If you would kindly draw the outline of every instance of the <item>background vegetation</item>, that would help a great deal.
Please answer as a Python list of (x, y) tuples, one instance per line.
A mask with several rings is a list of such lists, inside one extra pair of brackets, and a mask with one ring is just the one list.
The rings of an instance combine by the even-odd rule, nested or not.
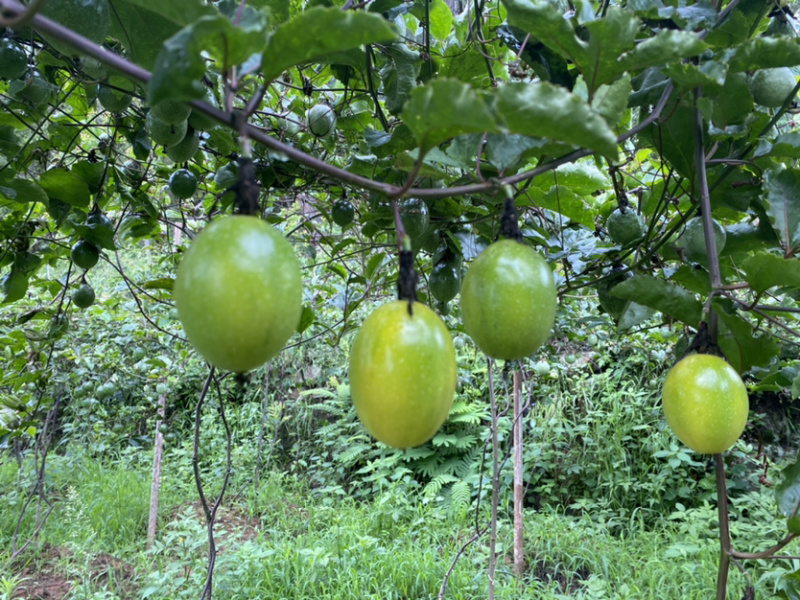
[[(3, 597), (126, 598), (198, 598), (213, 555), (215, 598), (485, 598), (489, 594), (487, 528), (491, 498), (489, 396), (499, 399), (499, 559), (493, 594), (508, 598), (719, 598), (720, 519), (715, 461), (684, 448), (666, 428), (659, 405), (662, 375), (705, 326), (746, 382), (751, 400), (750, 420), (741, 440), (724, 457), (734, 559), (727, 597), (800, 597), (793, 545), (769, 559), (747, 555), (793, 539), (785, 525), (800, 499), (794, 400), (800, 393), (797, 335), (800, 199), (795, 103), (800, 52), (793, 4), (752, 0), (706, 2), (511, 0), (470, 3), (376, 1), (356, 6), (336, 2), (95, 0), (84, 4), (109, 12), (78, 20), (56, 0), (33, 4), (47, 16), (15, 21), (26, 6), (2, 0), (0, 67), (0, 349), (0, 535)], [(289, 238), (303, 266), (303, 316), (297, 332), (277, 359), (243, 377), (221, 374), (201, 407), (197, 401), (209, 370), (183, 338), (170, 290), (180, 256), (206, 221), (232, 211), (251, 158), (258, 184), (257, 212)], [(449, 419), (431, 442), (397, 452), (370, 440), (351, 408), (346, 366), (353, 334), (370, 311), (396, 294), (396, 212), (413, 238), (419, 297), (437, 310), (454, 336), (459, 368), (458, 390)], [(459, 278), (469, 263), (497, 235), (505, 196), (515, 198), (523, 236), (554, 265), (560, 304), (552, 336), (540, 352), (517, 365), (487, 362), (462, 329), (458, 299), (442, 302), (434, 274), (447, 264)], [(511, 565), (511, 370), (522, 372), (525, 421), (525, 574), (516, 577)], [(165, 399), (162, 484), (157, 537), (146, 540), (158, 399)], [(153, 109), (167, 101), (192, 104), (183, 138), (166, 146), (153, 123)], [(331, 107), (338, 118), (331, 135), (316, 136), (305, 113), (318, 104)], [(196, 471), (212, 504), (229, 481), (213, 523), (215, 555), (194, 478)], [(77, 242), (97, 248), (98, 266), (82, 270), (71, 250)], [(194, 193), (178, 195), (169, 178), (182, 167), (198, 180)], [(97, 299), (84, 310), (74, 293), (89, 284)], [(340, 226), (334, 206), (350, 203), (355, 220)], [(636, 215), (621, 234), (612, 224), (619, 213)]]

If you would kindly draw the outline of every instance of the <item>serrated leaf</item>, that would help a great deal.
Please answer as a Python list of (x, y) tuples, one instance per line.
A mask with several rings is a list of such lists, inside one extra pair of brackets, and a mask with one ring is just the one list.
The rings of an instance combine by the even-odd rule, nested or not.
[(221, 70), (241, 64), (254, 54), (262, 52), (265, 46), (267, 24), (265, 15), (250, 8), (247, 17), (239, 27), (233, 25), (229, 19), (222, 15), (206, 16), (187, 26), (165, 41), (156, 61), (152, 76), (147, 87), (148, 103), (155, 104), (166, 99), (179, 101), (205, 98), (206, 91), (200, 80), (205, 73), (207, 57), (212, 57)]
[(22, 179), (13, 179), (0, 184), (0, 195), (10, 200), (21, 203), (32, 202), (40, 202), (46, 205), (48, 198), (46, 191), (40, 186), (33, 181)]
[(777, 171), (770, 169), (765, 172), (762, 198), (766, 207), (767, 214), (783, 245), (784, 249), (793, 253), (800, 247), (800, 169), (788, 169)]
[(503, 0), (502, 4), (507, 8), (507, 18), (510, 25), (520, 28), (537, 40), (560, 55), (580, 65), (587, 65), (587, 45), (577, 37), (570, 21), (551, 3), (538, 0)]
[(561, 214), (570, 219), (587, 227), (593, 227), (594, 223), (594, 216), (592, 211), (588, 210), (585, 202), (582, 197), (566, 186), (558, 185), (550, 188), (547, 192), (540, 196), (539, 195), (531, 194), (532, 201), (541, 208), (545, 208)]
[(658, 153), (672, 165), (679, 174), (691, 179), (694, 175), (694, 113), (692, 107), (680, 103), (676, 106), (670, 102), (664, 112), (671, 115), (668, 120), (663, 123), (652, 125), (643, 132), (642, 136), (649, 140)]
[(414, 88), (402, 111), (402, 118), (415, 137), (421, 149), (425, 152), (454, 137), (468, 133), (500, 133), (496, 125), (483, 96), (466, 84), (456, 80), (438, 79), (425, 86)]
[(637, 275), (613, 287), (609, 292), (614, 296), (640, 303), (681, 321), (692, 327), (697, 327), (700, 322), (703, 308), (702, 304), (691, 292), (676, 284), (653, 276)]
[(317, 7), (306, 11), (280, 26), (273, 34), (268, 43), (262, 59), (262, 72), (266, 81), (273, 81), (287, 68), (307, 62), (333, 52), (341, 52), (367, 44), (390, 42), (398, 36), (386, 20), (380, 16), (362, 12), (342, 11), (337, 8), (327, 8)]
[(63, 168), (54, 168), (43, 173), (39, 179), (39, 184), (45, 191), (49, 198), (59, 200), (75, 207), (84, 208), (89, 207), (90, 197), (90, 193), (89, 188), (85, 180), (78, 175)]
[(619, 57), (620, 72), (636, 72), (649, 67), (660, 66), (686, 58), (697, 56), (707, 50), (707, 45), (695, 34), (687, 31), (667, 30), (661, 30), (658, 34), (638, 44), (635, 49)]
[(638, 19), (629, 12), (618, 7), (610, 7), (604, 18), (595, 20), (586, 24), (589, 35), (588, 46), (586, 50), (587, 63), (582, 70), (591, 98), (599, 86), (614, 81), (618, 75), (624, 72), (625, 68), (620, 66), (619, 58), (624, 52), (631, 50), (634, 46), (640, 23)]
[(794, 514), (800, 500), (800, 453), (795, 462), (790, 464), (783, 468), (781, 472), (783, 479), (775, 488), (775, 495), (778, 508), (781, 514), (787, 518)]
[(401, 111), (410, 94), (415, 87), (421, 66), (421, 57), (420, 53), (409, 49), (405, 44), (391, 44), (382, 50), (387, 62), (379, 72), (383, 88), (386, 108), (391, 114), (396, 115)]
[(534, 84), (514, 82), (503, 84), (495, 90), (485, 93), (486, 98), (490, 101), (495, 120), (503, 133), (515, 133), (535, 137), (542, 137), (590, 149), (614, 160), (618, 157), (616, 136), (604, 119), (585, 102), (565, 89), (545, 82)]
[(800, 64), (800, 38), (759, 36), (743, 44), (736, 49), (729, 62), (729, 70), (736, 72), (747, 71), (767, 68), (792, 67)]
[(79, 234), (81, 238), (101, 248), (112, 250), (116, 249), (114, 242), (114, 229), (112, 226), (94, 223), (75, 226), (75, 231)]
[(766, 252), (760, 252), (747, 258), (742, 264), (742, 268), (745, 272), (747, 281), (755, 292), (761, 293), (774, 286), (800, 288), (800, 263), (795, 259), (786, 259), (780, 256)]
[(632, 88), (630, 75), (626, 74), (615, 81), (611, 84), (602, 85), (596, 91), (592, 99), (591, 106), (594, 110), (604, 118), (609, 126), (613, 128), (617, 127), (622, 119), (627, 109), (628, 99), (630, 95)]
[(541, 146), (541, 141), (527, 136), (512, 134), (487, 134), (484, 146), (487, 159), (490, 163), (500, 171), (504, 171), (521, 160), (523, 156), (527, 151)]

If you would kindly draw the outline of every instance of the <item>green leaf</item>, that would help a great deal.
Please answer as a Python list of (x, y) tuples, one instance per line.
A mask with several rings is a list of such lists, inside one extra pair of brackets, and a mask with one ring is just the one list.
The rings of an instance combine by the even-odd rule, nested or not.
[[(164, 42), (185, 25), (184, 19), (176, 15), (177, 20), (173, 20), (146, 7), (137, 5), (136, 0), (113, 0), (111, 36), (118, 39), (127, 52), (127, 58), (147, 69), (152, 69)], [(175, 0), (174, 5), (178, 11), (185, 6), (198, 4), (192, 0)], [(170, 11), (169, 6), (174, 3), (164, 1), (162, 10)]]
[(440, 42), (444, 42), (449, 35), (452, 28), (453, 20), (453, 15), (448, 5), (442, 0), (431, 0), (430, 5), (430, 32), (432, 36)]
[(24, 297), (28, 288), (28, 275), (13, 267), (10, 272), (0, 279), (0, 292), (4, 294), (3, 304), (8, 304), (16, 301)]
[(663, 114), (671, 114), (670, 118), (664, 123), (654, 123), (642, 133), (642, 137), (649, 140), (658, 153), (673, 166), (678, 173), (688, 178), (692, 179), (694, 175), (694, 115), (693, 108), (679, 102), (676, 108), (674, 103), (668, 103)]
[(615, 161), (618, 155), (616, 137), (606, 121), (585, 102), (561, 87), (544, 82), (536, 84), (515, 82), (503, 84), (495, 90), (485, 93), (485, 97), (492, 100), (492, 107), (496, 121), (503, 133), (514, 133), (560, 141), (593, 150)]
[(766, 156), (786, 157), (795, 158), (800, 158), (800, 132), (793, 131), (781, 134), (770, 144), (766, 144), (755, 151), (755, 157)]
[(416, 82), (421, 66), (421, 57), (420, 53), (409, 49), (405, 44), (393, 44), (383, 48), (383, 53), (388, 60), (380, 71), (380, 75), (383, 87), (386, 109), (393, 115), (399, 114), (412, 91), (416, 86)]
[(306, 63), (330, 53), (344, 51), (367, 44), (390, 42), (398, 36), (386, 20), (379, 16), (363, 12), (343, 11), (337, 8), (324, 8), (318, 7), (306, 11), (279, 27), (273, 34), (268, 43), (262, 59), (262, 72), (266, 81), (272, 81), (288, 68), (299, 64)]
[(729, 62), (729, 70), (734, 71), (746, 71), (769, 68), (784, 67), (792, 67), (800, 64), (800, 38), (778, 37), (763, 36), (754, 38), (738, 47)]
[(759, 294), (774, 286), (789, 287), (800, 289), (800, 263), (795, 259), (786, 259), (780, 256), (762, 251), (746, 259), (741, 265), (746, 274), (746, 278), (752, 289)]
[(520, 28), (546, 46), (565, 58), (569, 59), (579, 65), (586, 65), (588, 61), (587, 54), (587, 45), (577, 37), (571, 23), (552, 3), (541, 0), (502, 0), (502, 4), (506, 7), (509, 24)]
[(752, 325), (739, 315), (734, 309), (717, 300), (713, 304), (721, 324), (718, 342), (729, 362), (740, 373), (744, 373), (754, 366), (766, 366), (777, 355), (779, 350), (772, 336), (766, 333), (756, 334)]
[(152, 279), (142, 284), (142, 288), (149, 290), (163, 290), (172, 291), (172, 288), (175, 287), (175, 279), (172, 277), (161, 277), (157, 279)]
[(422, 151), (426, 152), (447, 140), (466, 133), (501, 132), (496, 125), (483, 96), (466, 84), (455, 80), (438, 79), (425, 86), (414, 88), (402, 111), (402, 118), (415, 137)]
[(778, 234), (785, 250), (794, 253), (800, 244), (800, 169), (787, 169), (777, 172), (771, 168), (764, 173), (763, 194), (762, 198), (765, 204), (767, 213), (774, 228)]
[[(205, 16), (217, 13), (212, 7), (195, 0), (126, 0), (131, 4), (148, 10), (180, 26), (185, 26)], [(117, 0), (113, 0), (116, 9)]]
[(149, 104), (156, 104), (162, 100), (191, 100), (205, 98), (206, 92), (200, 80), (205, 73), (207, 56), (213, 58), (221, 70), (243, 63), (252, 55), (263, 51), (266, 38), (266, 16), (251, 9), (240, 27), (234, 26), (229, 19), (221, 15), (204, 17), (181, 30), (165, 42), (159, 54), (147, 90)]
[(32, 202), (39, 202), (46, 204), (48, 199), (47, 194), (44, 189), (33, 181), (22, 179), (13, 179), (0, 184), (0, 196), (3, 196), (10, 200), (21, 203)]
[(678, 285), (653, 276), (638, 275), (613, 287), (609, 292), (614, 296), (624, 299), (631, 300), (654, 309), (683, 322), (692, 327), (697, 327), (700, 322), (703, 308), (702, 304), (693, 293)]
[(782, 468), (782, 481), (776, 486), (775, 491), (776, 502), (779, 510), (782, 515), (787, 518), (794, 514), (800, 500), (800, 453), (796, 461)]
[(315, 315), (314, 310), (307, 306), (303, 306), (300, 321), (297, 327), (297, 332), (302, 333), (312, 325), (315, 319)]
[(663, 65), (699, 55), (707, 50), (707, 45), (694, 34), (686, 31), (668, 30), (661, 30), (658, 34), (640, 43), (635, 49), (619, 58), (620, 71), (636, 72), (650, 67)]
[[(523, 135), (507, 134), (487, 134), (485, 141), (485, 148), (487, 160), (500, 171), (504, 171), (519, 162), (527, 151), (541, 146), (541, 141)], [(475, 152), (470, 158), (474, 160)], [(534, 182), (539, 182), (537, 178)]]
[(618, 75), (624, 72), (625, 68), (620, 66), (619, 58), (624, 52), (633, 49), (640, 24), (638, 19), (628, 11), (615, 7), (610, 7), (605, 17), (586, 24), (586, 28), (589, 33), (589, 41), (587, 51), (587, 61), (582, 70), (591, 97), (600, 85), (610, 83), (615, 80)]
[(618, 79), (613, 83), (609, 85), (602, 85), (596, 91), (592, 99), (591, 106), (596, 112), (602, 116), (611, 128), (616, 128), (620, 123), (627, 109), (627, 104), (632, 88), (630, 76), (626, 74)]
[(39, 183), (49, 197), (66, 203), (74, 207), (85, 208), (89, 206), (90, 198), (90, 193), (89, 188), (85, 180), (78, 175), (63, 168), (53, 168), (41, 175)]
[(541, 196), (531, 193), (531, 199), (537, 206), (551, 210), (587, 227), (593, 227), (593, 213), (587, 207), (582, 197), (577, 194), (568, 187), (559, 185), (551, 187), (545, 194)]

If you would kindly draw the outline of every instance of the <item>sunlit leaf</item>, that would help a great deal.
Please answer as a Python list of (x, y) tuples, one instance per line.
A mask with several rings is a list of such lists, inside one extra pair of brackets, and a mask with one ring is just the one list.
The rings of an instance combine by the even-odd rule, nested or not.
[(661, 312), (687, 324), (692, 327), (696, 327), (700, 324), (703, 306), (693, 293), (674, 283), (652, 276), (638, 275), (613, 287), (610, 291), (612, 295), (628, 300), (632, 300)]

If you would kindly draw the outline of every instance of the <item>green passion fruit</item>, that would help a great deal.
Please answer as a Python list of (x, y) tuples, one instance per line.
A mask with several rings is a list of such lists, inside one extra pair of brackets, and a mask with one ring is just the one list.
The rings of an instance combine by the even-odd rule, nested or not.
[(186, 199), (192, 197), (196, 191), (198, 182), (196, 177), (192, 172), (187, 169), (179, 169), (172, 173), (169, 180), (169, 188), (171, 193), (178, 199)]
[(446, 326), (430, 308), (418, 302), (413, 302), (413, 314), (409, 314), (408, 301), (395, 301), (379, 307), (364, 322), (355, 338), (351, 351), (349, 365), (350, 388), (353, 405), (360, 420), (369, 433), (379, 441), (396, 448), (410, 448), (424, 443), (434, 436), (449, 414), (457, 383), (457, 368), (453, 344)]
[(513, 240), (504, 239), (489, 245), (470, 265), (461, 288), (461, 307), (465, 329), (482, 351), (490, 357), (507, 360), (519, 359), (529, 356), (547, 339), (554, 322), (557, 303), (555, 283), (551, 269), (543, 257), (531, 247)]
[(615, 243), (623, 246), (627, 246), (641, 240), (645, 233), (643, 224), (638, 214), (633, 210), (628, 208), (623, 212), (620, 208), (616, 208), (609, 216), (606, 222), (606, 226), (610, 239)]

